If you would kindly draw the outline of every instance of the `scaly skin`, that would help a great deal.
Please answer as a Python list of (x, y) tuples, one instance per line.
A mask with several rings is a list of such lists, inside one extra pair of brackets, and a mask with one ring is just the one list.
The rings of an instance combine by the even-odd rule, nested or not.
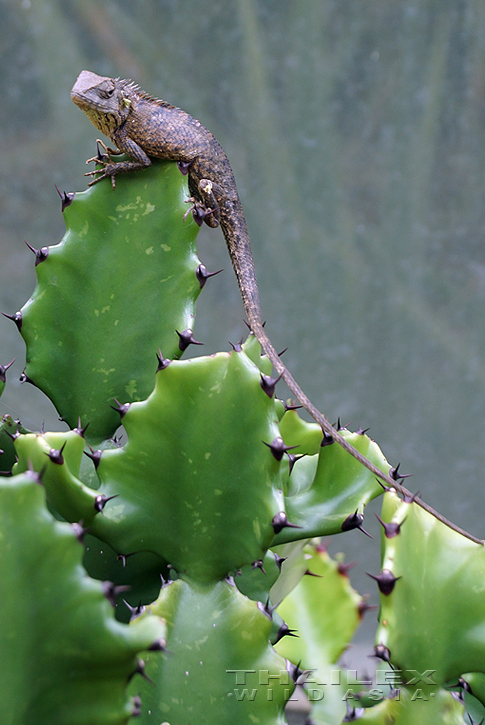
[[(325, 434), (340, 445), (381, 480), (403, 494), (410, 493), (393, 478), (385, 474), (353, 447), (329, 422), (310, 401), (280, 359), (263, 327), (255, 270), (245, 218), (231, 167), (224, 151), (213, 135), (198, 121), (181, 109), (148, 95), (131, 81), (103, 77), (89, 71), (81, 71), (71, 91), (71, 98), (86, 114), (97, 128), (116, 144), (116, 150), (107, 149), (101, 141), (106, 153), (89, 160), (101, 163), (103, 167), (87, 174), (94, 177), (90, 185), (110, 176), (114, 188), (117, 173), (140, 170), (151, 164), (150, 157), (176, 161), (182, 173), (188, 173), (189, 188), (192, 196), (194, 218), (200, 225), (203, 221), (212, 227), (221, 226), (238, 282), (249, 325), (275, 369), (298, 400), (321, 427)], [(416, 502), (452, 528), (459, 530), (416, 497)], [(128, 155), (129, 161), (113, 162), (109, 153)], [(460, 529), (459, 531), (470, 538), (475, 539)]]

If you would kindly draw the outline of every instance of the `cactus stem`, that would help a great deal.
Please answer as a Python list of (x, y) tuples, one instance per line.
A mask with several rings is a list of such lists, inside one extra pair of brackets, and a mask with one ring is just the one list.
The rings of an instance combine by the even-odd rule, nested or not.
[(281, 461), (284, 454), (289, 450), (299, 447), (298, 445), (292, 446), (286, 446), (282, 438), (281, 437), (277, 437), (270, 443), (263, 441), (262, 442), (270, 448), (272, 454), (277, 461)]
[(288, 521), (286, 513), (283, 511), (281, 511), (275, 515), (272, 520), (272, 524), (275, 534), (279, 533), (285, 528), (301, 528), (301, 527)]
[(373, 578), (377, 583), (380, 591), (383, 595), (387, 596), (392, 593), (394, 588), (395, 584), (401, 577), (395, 577), (393, 573), (388, 569), (383, 569), (379, 575), (373, 575), (367, 572), (366, 573), (369, 577)]
[(117, 497), (120, 494), (111, 495), (113, 496), (108, 497), (104, 495), (100, 494), (100, 495), (96, 496), (94, 502), (94, 508), (97, 513), (102, 512), (107, 502)]
[(348, 516), (344, 521), (341, 526), (341, 531), (348, 531), (354, 529), (358, 529), (370, 538), (374, 538), (363, 528), (362, 523), (364, 519), (364, 515), (356, 511), (355, 513)]
[(49, 254), (49, 247), (42, 247), (41, 249), (37, 249), (32, 246), (27, 242), (25, 241), (26, 246), (34, 253), (35, 257), (35, 266), (36, 266), (46, 260)]
[(102, 455), (102, 451), (100, 450), (93, 450), (89, 445), (90, 453), (84, 450), (84, 454), (92, 460), (95, 467), (95, 469), (97, 469), (99, 465)]
[(75, 192), (61, 192), (57, 185), (54, 185), (61, 199), (61, 211), (64, 212), (65, 208), (69, 206), (72, 202), (75, 196)]
[(159, 348), (157, 355), (156, 355), (158, 362), (158, 366), (156, 371), (157, 373), (162, 370), (166, 368), (170, 364), (171, 360), (169, 359), (165, 359), (162, 354), (161, 350)]
[(63, 452), (66, 445), (66, 440), (60, 450), (51, 448), (49, 452), (45, 454), (49, 457), (51, 462), (58, 465), (62, 465), (64, 463), (64, 459)]
[(195, 273), (201, 289), (203, 288), (206, 282), (209, 278), (217, 275), (221, 273), (224, 269), (220, 269), (214, 272), (208, 272), (207, 268), (203, 264), (199, 264), (197, 268)]
[(400, 532), (401, 526), (403, 522), (404, 524), (405, 519), (400, 523), (393, 522), (387, 523), (384, 522), (376, 512), (375, 515), (379, 521), (384, 529), (385, 537), (389, 539), (397, 536)]
[(203, 345), (203, 343), (195, 340), (193, 336), (192, 330), (188, 329), (181, 331), (180, 333), (177, 329), (176, 332), (179, 338), (179, 349), (183, 352), (188, 348), (190, 344), (197, 345)]
[(271, 398), (275, 395), (275, 389), (276, 385), (282, 377), (281, 373), (277, 378), (273, 378), (270, 376), (261, 373), (260, 379), (260, 383), (261, 387), (268, 397)]
[(130, 403), (121, 404), (115, 397), (115, 401), (117, 405), (118, 406), (111, 406), (112, 409), (119, 413), (120, 417), (123, 418), (128, 411), (130, 407)]
[(15, 323), (19, 331), (21, 331), (20, 330), (22, 326), (22, 314), (19, 310), (13, 315), (12, 315), (2, 312), (2, 315), (11, 320)]
[(252, 563), (252, 568), (253, 570), (257, 568), (258, 568), (263, 572), (261, 573), (266, 574), (266, 572), (263, 565), (263, 561), (261, 558), (260, 560), (256, 560), (253, 562)]

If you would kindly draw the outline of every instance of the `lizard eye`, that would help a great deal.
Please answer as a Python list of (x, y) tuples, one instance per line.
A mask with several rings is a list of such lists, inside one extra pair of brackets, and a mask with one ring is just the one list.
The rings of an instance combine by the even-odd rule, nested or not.
[(112, 89), (104, 89), (99, 91), (101, 97), (106, 99), (112, 97), (114, 92), (114, 88), (110, 88)]

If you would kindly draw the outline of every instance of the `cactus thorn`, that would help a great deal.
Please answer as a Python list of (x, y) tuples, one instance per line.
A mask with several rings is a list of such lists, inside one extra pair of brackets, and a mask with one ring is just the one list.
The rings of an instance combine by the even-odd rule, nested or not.
[(24, 370), (19, 377), (19, 380), (21, 384), (27, 383), (31, 384), (35, 386), (35, 384), (32, 379), (30, 379), (26, 374)]
[(348, 429), (348, 424), (343, 425), (341, 422), (340, 415), (337, 420), (337, 422), (334, 426), (338, 431), (346, 429)]
[(162, 651), (167, 652), (166, 645), (166, 641), (164, 638), (160, 638), (156, 640), (148, 647), (148, 651)]
[(370, 538), (374, 538), (363, 528), (362, 523), (364, 519), (364, 515), (355, 510), (355, 513), (348, 516), (344, 521), (341, 526), (341, 531), (348, 531), (354, 529), (358, 529)]
[(6, 382), (6, 371), (12, 366), (16, 359), (15, 357), (11, 362), (6, 365), (0, 365), (0, 381), (4, 383)]
[(320, 447), (325, 447), (334, 443), (334, 438), (329, 434), (328, 434), (324, 431), (322, 431), (323, 435), (323, 438), (321, 442)]
[(95, 496), (94, 503), (94, 508), (97, 513), (102, 512), (107, 502), (119, 496), (119, 493), (108, 497), (102, 494)]
[(389, 475), (393, 480), (398, 481), (408, 477), (410, 477), (414, 474), (403, 474), (399, 473), (399, 468), (401, 464), (399, 463), (398, 462), (397, 466), (391, 468), (389, 472)]
[(384, 530), (385, 537), (389, 539), (397, 536), (400, 532), (401, 527), (405, 520), (405, 519), (400, 523), (395, 522), (385, 523), (376, 512), (375, 515), (382, 526)]
[(85, 437), (85, 433), (89, 425), (89, 421), (83, 428), (82, 426), (81, 419), (82, 418), (78, 417), (78, 424), (76, 428), (72, 431), (79, 435), (83, 438)]
[(262, 441), (266, 446), (270, 448), (272, 454), (277, 461), (281, 461), (283, 457), (284, 453), (295, 448), (299, 447), (298, 445), (294, 446), (286, 446), (282, 438), (277, 436), (271, 443), (269, 443)]
[(272, 642), (273, 645), (277, 644), (282, 638), (286, 636), (293, 637), (299, 637), (296, 630), (289, 628), (285, 621), (283, 622), (279, 628), (274, 642)]
[(288, 521), (286, 513), (283, 511), (281, 511), (275, 515), (272, 520), (272, 524), (275, 534), (279, 533), (285, 528), (301, 528), (299, 525), (293, 524)]
[(288, 557), (282, 557), (277, 554), (278, 553), (273, 552), (274, 554), (276, 564), (279, 570), (281, 571), (282, 564), (285, 562)]
[(154, 685), (154, 682), (146, 675), (145, 670), (145, 662), (138, 658), (136, 667), (134, 671), (130, 674), (128, 678), (129, 683), (136, 674), (140, 674), (143, 678), (149, 682)]
[(419, 491), (413, 494), (409, 492), (404, 494), (403, 497), (403, 502), (406, 503), (410, 504), (414, 503), (415, 499), (419, 497), (420, 496), (420, 492)]
[(275, 393), (275, 389), (276, 385), (282, 377), (281, 373), (277, 378), (273, 378), (270, 376), (261, 373), (260, 380), (260, 384), (263, 391), (267, 394), (269, 398), (273, 397)]
[(162, 354), (161, 350), (159, 348), (157, 355), (156, 355), (158, 362), (158, 366), (156, 371), (157, 373), (162, 370), (166, 368), (170, 364), (171, 360), (169, 359), (165, 359)]
[(121, 404), (115, 397), (115, 401), (117, 405), (118, 406), (109, 406), (118, 413), (119, 413), (121, 419), (125, 416), (128, 411), (130, 407), (130, 403)]
[(177, 166), (180, 171), (184, 176), (187, 175), (191, 165), (193, 164), (193, 160), (187, 161), (189, 162), (182, 161), (178, 160), (180, 161), (177, 161)]
[(375, 479), (383, 489), (385, 492), (389, 492), (395, 490), (383, 483), (380, 479), (377, 478)]
[(369, 427), (364, 429), (364, 427), (363, 429), (360, 423), (357, 431), (356, 432), (357, 434), (362, 435), (366, 434), (370, 429)]
[(130, 585), (116, 585), (110, 581), (101, 582), (103, 593), (113, 607), (116, 605), (116, 599), (118, 595), (122, 593), (131, 589)]
[(179, 349), (183, 352), (188, 348), (190, 344), (197, 345), (201, 345), (205, 344), (194, 339), (192, 330), (186, 329), (181, 332), (180, 333), (177, 329), (176, 332), (179, 338)]
[(380, 591), (383, 595), (387, 596), (391, 594), (394, 588), (395, 584), (401, 577), (395, 577), (393, 573), (388, 569), (383, 569), (379, 575), (373, 575), (367, 572), (366, 573), (369, 577), (373, 578), (377, 583)]
[(18, 422), (16, 425), (16, 428), (14, 433), (10, 433), (10, 431), (6, 430), (5, 431), (10, 438), (14, 441), (21, 435), (18, 429)]
[(126, 606), (130, 612), (130, 621), (132, 621), (141, 615), (146, 610), (146, 606), (141, 604), (141, 600), (136, 607), (131, 606), (124, 598), (123, 602)]
[(349, 577), (348, 576), (348, 574), (349, 570), (356, 566), (357, 562), (356, 561), (346, 564), (342, 563), (342, 562), (337, 565), (337, 570), (341, 575)]
[(266, 574), (266, 572), (264, 568), (263, 561), (261, 558), (260, 560), (256, 560), (253, 562), (252, 563), (252, 568), (253, 570), (257, 568), (258, 568), (263, 572), (261, 573)]
[(310, 576), (318, 578), (322, 578), (322, 575), (320, 575), (311, 571), (308, 569), (307, 569), (303, 572), (303, 576)]
[(295, 403), (290, 403), (283, 401), (282, 400), (285, 411), (285, 412), (297, 410), (303, 408), (303, 406)]
[(394, 668), (390, 660), (391, 654), (389, 649), (385, 645), (381, 644), (375, 645), (373, 654), (369, 657), (376, 657), (389, 664), (393, 670)]
[(69, 206), (72, 202), (75, 196), (75, 192), (61, 192), (57, 185), (55, 183), (55, 187), (61, 199), (61, 211), (64, 212), (65, 208)]
[(346, 714), (341, 723), (356, 721), (361, 718), (365, 711), (363, 707), (358, 708), (350, 706), (349, 699), (346, 699)]
[(120, 436), (114, 436), (110, 439), (109, 439), (117, 448), (121, 448), (122, 447), (121, 443), (122, 435)]
[(358, 615), (361, 620), (366, 612), (375, 609), (379, 609), (378, 605), (372, 605), (368, 603), (369, 595), (364, 595), (360, 601), (358, 605)]
[(26, 241), (25, 242), (26, 246), (34, 253), (35, 257), (35, 266), (45, 261), (49, 254), (49, 247), (44, 247), (37, 249), (32, 246)]
[(287, 452), (287, 456), (289, 461), (289, 475), (291, 475), (294, 466), (296, 462), (307, 455), (308, 454), (302, 454), (298, 455), (292, 454)]
[(27, 472), (32, 481), (42, 486), (42, 478), (46, 469), (45, 465), (40, 472), (35, 471), (31, 459), (28, 462), (28, 468)]
[(304, 670), (300, 668), (301, 661), (295, 664), (286, 659), (286, 668), (295, 685), (302, 685), (315, 670)]
[(51, 462), (58, 465), (62, 465), (64, 463), (64, 459), (63, 452), (66, 445), (67, 441), (65, 441), (60, 450), (51, 448), (49, 452), (45, 454), (49, 457)]
[(90, 528), (85, 528), (82, 521), (76, 522), (71, 523), (71, 528), (74, 534), (80, 543), (83, 543), (85, 535), (89, 532)]
[(19, 331), (21, 330), (22, 324), (22, 315), (21, 311), (19, 311), (12, 315), (2, 312), (2, 315), (11, 320), (15, 323)]
[(133, 555), (136, 552), (131, 552), (133, 553), (125, 554), (118, 554), (117, 557), (117, 561), (122, 561), (122, 563), (123, 569), (126, 565), (126, 559)]
[(138, 717), (141, 715), (142, 711), (142, 703), (141, 699), (139, 695), (135, 695), (132, 700), (133, 709), (131, 713), (131, 717)]
[(207, 268), (203, 264), (199, 264), (197, 268), (195, 273), (201, 289), (203, 288), (207, 280), (212, 277), (217, 275), (223, 271), (223, 269), (220, 269), (214, 272), (208, 272)]
[(95, 450), (90, 446), (89, 445), (90, 452), (84, 451), (83, 451), (86, 456), (92, 460), (95, 467), (95, 469), (97, 469), (101, 460), (102, 455), (103, 451), (101, 450)]
[(242, 337), (237, 343), (233, 344), (233, 343), (229, 341), (229, 343), (233, 349), (234, 352), (238, 353), (242, 352), (242, 341), (243, 343)]

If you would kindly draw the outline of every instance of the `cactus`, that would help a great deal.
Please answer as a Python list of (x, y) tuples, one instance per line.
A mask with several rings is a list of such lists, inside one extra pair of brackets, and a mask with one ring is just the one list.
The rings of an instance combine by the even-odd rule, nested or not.
[[(36, 552), (54, 551), (60, 558), (36, 571), (36, 585), (27, 591), (14, 590), (7, 607), (0, 607), (1, 622), (17, 621), (13, 601), (39, 602), (40, 614), (73, 600), (62, 629), (65, 642), (87, 640), (89, 655), (109, 664), (104, 675), (86, 683), (83, 679), (91, 660), (66, 662), (61, 646), (51, 680), (44, 664), (46, 650), (31, 651), (42, 709), (28, 722), (123, 723), (136, 714), (142, 724), (197, 725), (256, 722), (262, 725), (283, 725), (285, 705), (306, 668), (325, 682), (367, 606), (351, 587), (344, 569), (319, 548), (305, 546), (308, 539), (364, 528), (364, 509), (383, 489), (367, 469), (275, 397), (271, 366), (253, 337), (229, 351), (192, 359), (179, 359), (192, 338), (195, 301), (209, 275), (195, 255), (196, 224), (183, 221), (185, 183), (174, 164), (159, 162), (146, 171), (119, 179), (115, 191), (105, 181), (80, 194), (62, 194), (67, 231), (60, 244), (35, 252), (37, 285), (32, 299), (13, 318), (28, 346), (25, 377), (49, 395), (70, 431), (31, 433), (6, 416), (0, 429), (5, 473), (14, 473), (0, 485), (7, 537), (1, 529), (0, 560), (8, 573)], [(383, 537), (385, 565), (399, 579), (392, 593), (383, 593), (377, 653), (388, 653), (393, 667), (427, 668), (425, 645), (433, 635), (441, 669), (419, 720), (459, 722), (464, 707), (444, 687), (466, 674), (480, 698), (482, 643), (474, 641), (473, 626), (481, 621), (482, 596), (476, 584), (482, 562), (482, 549), (408, 503), (386, 494), (382, 517), (385, 522), (405, 520), (398, 537)], [(402, 685), (402, 697), (386, 698), (374, 707), (372, 693), (361, 692), (354, 700), (343, 672), (340, 686), (329, 689), (321, 702), (307, 683), (315, 725), (360, 717), (364, 721), (407, 723), (415, 711), (409, 683)], [(430, 602), (423, 581), (441, 598), (449, 560), (454, 561), (457, 579), (471, 599), (451, 610), (443, 632), (424, 604), (419, 611), (409, 602)], [(377, 445), (362, 432), (342, 434), (384, 473), (390, 468)], [(3, 721), (23, 725), (28, 716), (20, 710), (21, 686), (14, 682), (16, 695)], [(59, 638), (33, 617), (31, 625), (54, 649)], [(51, 514), (73, 524), (86, 549), (81, 567), (82, 549), (68, 524), (55, 521)], [(16, 647), (25, 647), (26, 626), (18, 624)], [(103, 589), (117, 606), (117, 621), (102, 596)], [(435, 575), (419, 570), (428, 555)], [(126, 442), (113, 436), (121, 422)], [(7, 365), (0, 368), (0, 388), (4, 385)], [(66, 715), (65, 685), (73, 714)], [(132, 672), (145, 675), (126, 682)], [(145, 666), (136, 664), (140, 649)], [(8, 662), (10, 642), (3, 641)], [(18, 558), (26, 540), (25, 558)]]

